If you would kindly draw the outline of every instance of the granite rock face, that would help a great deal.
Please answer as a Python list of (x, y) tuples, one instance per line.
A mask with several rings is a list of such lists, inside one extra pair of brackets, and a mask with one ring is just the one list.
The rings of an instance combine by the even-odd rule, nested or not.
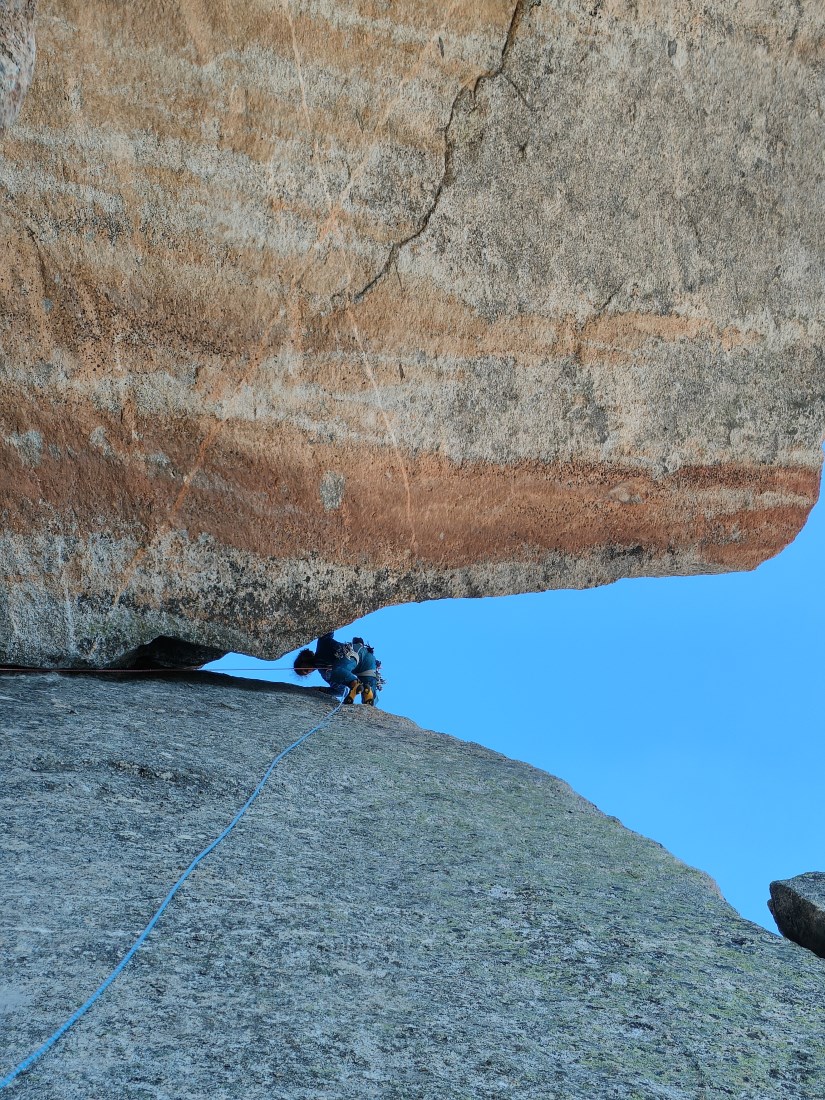
[(195, 645), (275, 656), (378, 605), (414, 599), (594, 585), (625, 576), (749, 569), (792, 539), (817, 496), (825, 413), (823, 348), (823, 7), (811, 0), (697, 4), (681, 0), (430, 3), (384, 6), (365, 0), (135, 4), (104, 0), (43, 0), (38, 15), (39, 66), (22, 115), (0, 145), (0, 505), (1, 661), (98, 666), (165, 635)]
[[(825, 1081), (825, 1037), (821, 1017), (825, 970), (813, 954), (738, 917), (705, 876), (600, 812), (550, 775), (371, 708), (347, 708), (280, 763), (254, 807), (225, 842), (196, 869), (129, 967), (83, 1020), (15, 1086), (14, 1096), (44, 1100), (169, 1097), (281, 1100), (453, 1100), (498, 1096), (541, 1100), (814, 1100)], [(319, 691), (251, 685), (213, 678), (123, 680), (0, 676), (2, 715), (3, 926), (0, 938), (0, 1068), (4, 1073), (52, 1032), (116, 964), (190, 859), (225, 826), (275, 755), (329, 713), (332, 702)]]
[(790, 879), (770, 883), (770, 898), (768, 906), (782, 934), (825, 959), (825, 873), (809, 872)]
[(0, 0), (0, 135), (15, 121), (31, 81), (36, 53), (34, 27), (36, 0)]

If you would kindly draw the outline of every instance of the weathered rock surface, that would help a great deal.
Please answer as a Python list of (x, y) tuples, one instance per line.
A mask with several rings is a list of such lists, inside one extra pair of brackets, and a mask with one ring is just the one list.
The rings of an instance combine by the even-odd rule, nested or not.
[(770, 898), (768, 906), (782, 934), (825, 959), (825, 873), (810, 872), (785, 880), (774, 881), (770, 885)]
[[(188, 881), (134, 961), (98, 1004), (15, 1088), (15, 1095), (43, 1100), (86, 1100), (90, 1097), (218, 1097), (251, 1100), (452, 1100), (504, 1095), (526, 1100), (815, 1100), (825, 1079), (825, 1036), (821, 1017), (825, 970), (812, 954), (736, 916), (707, 877), (600, 813), (554, 777), (476, 746), (425, 731), (383, 712), (351, 707), (282, 762), (248, 816)], [(191, 857), (222, 829), (275, 754), (327, 714), (331, 701), (319, 692), (205, 679), (121, 681), (0, 676), (2, 715), (3, 926), (0, 949), (3, 1072), (42, 1041), (115, 965)]]
[(134, 4), (103, 0), (44, 0), (38, 13), (39, 65), (23, 112), (0, 146), (0, 413), (0, 570), (6, 578), (0, 611), (0, 659), (12, 663), (105, 664), (161, 635), (273, 657), (327, 628), (390, 601), (600, 584), (622, 576), (751, 568), (795, 535), (817, 495), (825, 412), (823, 350), (823, 6), (810, 0), (697, 4), (681, 0), (373, 4), (371, 0)]
[(15, 121), (31, 81), (36, 53), (34, 23), (36, 0), (0, 0), (0, 134)]

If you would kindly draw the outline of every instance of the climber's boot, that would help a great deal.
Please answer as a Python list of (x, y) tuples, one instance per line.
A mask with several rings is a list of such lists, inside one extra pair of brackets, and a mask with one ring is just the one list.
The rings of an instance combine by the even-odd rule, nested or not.
[(356, 698), (362, 687), (361, 683), (356, 679), (351, 686), (347, 694), (344, 699), (344, 704), (354, 704)]
[(364, 684), (361, 690), (362, 702), (364, 704), (374, 706), (375, 704), (375, 693), (370, 685)]

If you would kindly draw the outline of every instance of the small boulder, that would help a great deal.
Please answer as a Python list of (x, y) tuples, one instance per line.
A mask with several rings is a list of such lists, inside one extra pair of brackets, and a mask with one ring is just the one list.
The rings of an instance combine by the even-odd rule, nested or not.
[(774, 881), (770, 885), (771, 898), (767, 903), (781, 934), (825, 959), (825, 872), (810, 872), (785, 880)]

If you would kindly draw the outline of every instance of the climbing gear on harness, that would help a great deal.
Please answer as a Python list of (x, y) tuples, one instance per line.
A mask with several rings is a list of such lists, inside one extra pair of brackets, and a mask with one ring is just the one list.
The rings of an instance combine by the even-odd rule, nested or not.
[(62, 1037), (94, 1004), (124, 969), (142, 945), (179, 889), (201, 861), (208, 855), (229, 835), (261, 793), (272, 772), (281, 760), (313, 734), (327, 725), (343, 706), (343, 700), (319, 723), (277, 755), (272, 761), (254, 790), (223, 831), (194, 858), (169, 891), (159, 907), (128, 952), (88, 999), (38, 1048), (30, 1054), (0, 1080), (0, 1091), (11, 1084), (18, 1076), (26, 1071)]
[(349, 691), (342, 701), (346, 704), (354, 704), (355, 699), (362, 687), (360, 681), (356, 680), (351, 684)]

